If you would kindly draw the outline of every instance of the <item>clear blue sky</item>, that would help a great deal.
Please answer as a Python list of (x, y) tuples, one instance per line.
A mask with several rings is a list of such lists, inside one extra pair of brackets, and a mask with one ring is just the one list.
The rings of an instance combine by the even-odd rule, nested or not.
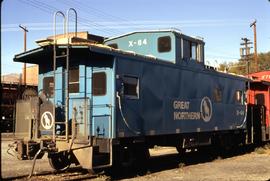
[(13, 73), (21, 73), (22, 64), (13, 62), (14, 55), (23, 51), (23, 31), (18, 27), (19, 23), (27, 27), (29, 31), (27, 35), (27, 49), (31, 49), (37, 47), (34, 41), (48, 36), (53, 34), (52, 23), (54, 10), (61, 10), (65, 12), (70, 6), (77, 10), (79, 19), (79, 30), (86, 30), (91, 33), (108, 37), (118, 35), (132, 31), (168, 28), (176, 28), (189, 35), (203, 37), (206, 43), (205, 50), (206, 62), (214, 66), (225, 61), (236, 61), (239, 57), (239, 46), (242, 37), (247, 37), (253, 41), (253, 34), (252, 30), (249, 26), (254, 19), (257, 19), (257, 34), (258, 52), (266, 52), (270, 51), (270, 2), (267, 0), (170, 0), (163, 1), (153, 0), (135, 0), (131, 1), (123, 0), (62, 0), (3, 0), (1, 13), (2, 23), (1, 31), (2, 35), (2, 50), (1, 54), (2, 60), (1, 64), (2, 74)]

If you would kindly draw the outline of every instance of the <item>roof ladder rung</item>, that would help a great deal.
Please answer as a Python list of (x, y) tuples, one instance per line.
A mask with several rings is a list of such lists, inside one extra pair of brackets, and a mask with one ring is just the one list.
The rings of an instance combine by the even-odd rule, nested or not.
[(56, 55), (55, 58), (60, 58), (67, 57), (66, 53), (65, 55)]
[(55, 124), (66, 124), (66, 122), (55, 122)]

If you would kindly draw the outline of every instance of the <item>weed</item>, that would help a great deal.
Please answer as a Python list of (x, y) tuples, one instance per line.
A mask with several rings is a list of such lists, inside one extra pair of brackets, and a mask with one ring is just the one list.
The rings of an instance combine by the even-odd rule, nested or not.
[(185, 163), (179, 163), (178, 166), (178, 168), (182, 169), (185, 165)]
[(270, 149), (270, 144), (267, 144), (263, 147), (266, 149)]
[(266, 152), (266, 150), (265, 149), (260, 147), (261, 148), (256, 148), (255, 151), (255, 153), (260, 154), (265, 154)]

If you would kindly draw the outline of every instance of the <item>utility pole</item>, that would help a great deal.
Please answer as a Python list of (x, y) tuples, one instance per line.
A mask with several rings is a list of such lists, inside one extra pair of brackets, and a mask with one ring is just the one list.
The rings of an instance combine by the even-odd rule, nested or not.
[[(0, 9), (2, 10), (2, 0), (0, 0)], [(2, 43), (0, 43), (0, 51), (2, 54)], [(2, 25), (1, 19), (3, 18), (1, 18), (0, 19), (0, 27), (2, 31)], [(2, 58), (1, 57), (3, 56), (0, 56), (0, 62), (2, 62)], [(2, 33), (2, 32), (0, 34), (0, 39), (1, 41)], [(0, 84), (2, 81), (2, 75), (0, 79)], [(2, 17), (3, 13), (2, 15), (2, 11), (1, 10), (0, 13), (1, 16)], [(0, 68), (0, 74), (1, 76), (2, 74), (2, 72)], [(2, 98), (2, 94), (1, 93), (0, 98)], [(2, 87), (2, 84), (1, 85)]]
[(258, 21), (254, 20), (250, 25), (250, 27), (253, 27), (254, 37), (254, 59), (256, 66), (256, 72), (260, 71), (258, 70), (258, 66), (257, 51), (257, 45), (256, 30), (256, 22)]
[(245, 47), (240, 48), (240, 54), (241, 58), (243, 58), (247, 63), (247, 74), (249, 78), (250, 68), (250, 60), (249, 62), (250, 56), (250, 50), (252, 47), (248, 46), (253, 43), (251, 42), (250, 41), (250, 40), (246, 38), (241, 38), (241, 40), (243, 41), (240, 45)]
[[(26, 27), (24, 27), (20, 25), (19, 26), (24, 32), (24, 52), (26, 52), (26, 41), (27, 35), (28, 29), (27, 31)], [(24, 85), (26, 85), (26, 63), (24, 63), (23, 71), (24, 77)]]

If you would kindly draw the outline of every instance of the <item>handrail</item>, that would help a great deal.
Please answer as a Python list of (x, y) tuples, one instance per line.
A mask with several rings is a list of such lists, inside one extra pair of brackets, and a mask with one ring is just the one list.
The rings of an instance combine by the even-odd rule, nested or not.
[(66, 19), (65, 15), (62, 11), (58, 11), (54, 13), (54, 17), (53, 21), (54, 23), (53, 24), (54, 28), (53, 26), (54, 30), (54, 46), (56, 43), (56, 18), (59, 13), (64, 19), (63, 20), (63, 30), (65, 35), (66, 31)]
[[(59, 11), (58, 11), (54, 13), (53, 21), (54, 37), (54, 41), (53, 50), (54, 48), (53, 55), (53, 71), (54, 86), (53, 93), (54, 97), (53, 112), (53, 116), (55, 120), (55, 108), (56, 94), (55, 90), (56, 88), (55, 84), (56, 86), (56, 77), (55, 79), (56, 73), (56, 60), (57, 56), (56, 45), (56, 18), (58, 14), (62, 16), (63, 18), (63, 30), (65, 35), (66, 31), (66, 18), (63, 12)], [(55, 134), (55, 124), (54, 122), (53, 131), (53, 139), (54, 141), (56, 137)]]
[(65, 35), (67, 39), (66, 56), (66, 80), (67, 82), (65, 87), (66, 101), (65, 99), (66, 105), (65, 113), (66, 131), (66, 138), (68, 142), (68, 130), (69, 112), (69, 43), (70, 45), (69, 36), (69, 16), (71, 11), (73, 11), (75, 16), (75, 37), (77, 37), (77, 13), (75, 9), (73, 8), (71, 8), (66, 11), (67, 18), (66, 28), (67, 30)]
[(75, 16), (75, 37), (77, 37), (77, 13), (75, 9), (73, 8), (71, 8), (67, 10), (67, 37), (69, 33), (69, 15), (70, 11), (73, 11)]

